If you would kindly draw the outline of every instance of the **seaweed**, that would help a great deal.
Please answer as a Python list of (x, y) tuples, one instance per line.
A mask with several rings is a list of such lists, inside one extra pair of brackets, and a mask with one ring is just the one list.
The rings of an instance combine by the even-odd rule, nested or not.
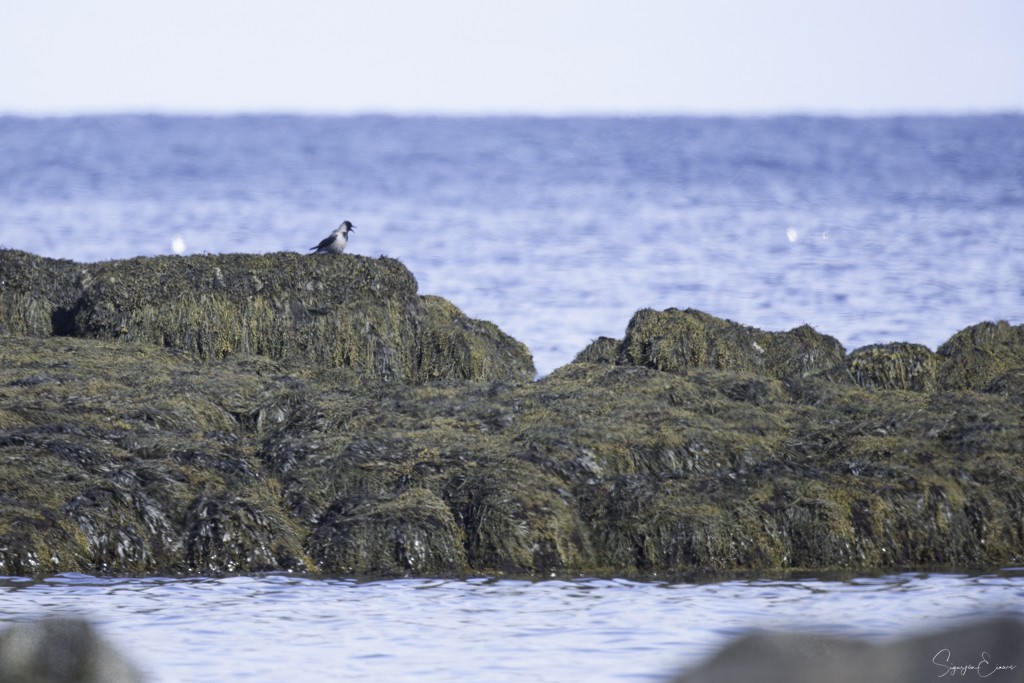
[(13, 250), (0, 250), (0, 335), (68, 336), (129, 342), (138, 341), (188, 352), (212, 362), (236, 355), (263, 357), (315, 372), (330, 373), (341, 367), (382, 381), (407, 383), (446, 379), (531, 380), (536, 373), (528, 349), (489, 322), (470, 319), (449, 302), (438, 297), (418, 296), (416, 279), (398, 260), (382, 257), (375, 259), (354, 255), (311, 258), (292, 253), (253, 255), (238, 254), (146, 257), (89, 264), (49, 259)]
[[(1021, 408), (1021, 328), (987, 322), (959, 332), (937, 352), (903, 343), (866, 347), (844, 356), (837, 342), (805, 326), (783, 333), (763, 332), (696, 311), (637, 311), (622, 341), (599, 339), (569, 364), (535, 382), (528, 350), (489, 323), (471, 320), (443, 298), (417, 296), (412, 276), (397, 261), (343, 256), (319, 259), (274, 255), (143, 259), (69, 268), (63, 287), (80, 288), (47, 310), (75, 310), (74, 336), (60, 336), (18, 307), (7, 306), (0, 341), (0, 571), (39, 576), (67, 571), (119, 574), (248, 572), (274, 570), (367, 575), (437, 575), (483, 573), (645, 576), (740, 571), (871, 570), (913, 567), (984, 568), (1019, 563), (1024, 556), (1024, 418)], [(43, 267), (19, 253), (5, 252), (0, 260)], [(46, 285), (39, 280), (18, 290), (28, 297)]]

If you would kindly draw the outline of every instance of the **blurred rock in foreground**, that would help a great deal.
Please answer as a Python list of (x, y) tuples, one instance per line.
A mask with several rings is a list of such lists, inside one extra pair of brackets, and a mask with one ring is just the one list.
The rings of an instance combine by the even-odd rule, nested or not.
[(671, 683), (803, 683), (860, 683), (867, 680), (876, 683), (904, 683), (939, 680), (987, 680), (1002, 683), (1024, 683), (1024, 623), (1013, 618), (991, 618), (983, 621), (965, 622), (941, 631), (881, 644), (873, 644), (860, 640), (799, 633), (755, 633), (737, 639), (699, 666), (672, 679)]
[(141, 683), (142, 677), (136, 668), (100, 637), (88, 622), (80, 619), (56, 618), (44, 618), (37, 621), (13, 625), (0, 632), (0, 680), (4, 683)]

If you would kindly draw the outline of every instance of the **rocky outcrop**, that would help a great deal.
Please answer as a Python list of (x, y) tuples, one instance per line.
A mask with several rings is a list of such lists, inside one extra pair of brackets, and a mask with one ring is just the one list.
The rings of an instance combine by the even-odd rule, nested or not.
[(384, 383), (349, 370), (299, 376), (287, 363), (240, 354), (214, 362), (152, 344), (68, 338), (7, 337), (0, 344), (0, 572), (19, 575), (72, 571), (129, 574), (161, 572), (242, 572), (280, 569), (349, 574), (456, 574), (468, 572), (571, 573), (632, 576), (810, 568), (862, 570), (915, 566), (988, 567), (1018, 564), (1024, 552), (1024, 452), (1021, 395), (1011, 384), (991, 384), (988, 391), (911, 391), (868, 388), (822, 375), (783, 379), (700, 367), (679, 374), (610, 363), (573, 363), (534, 383), (445, 382), (421, 384)]
[(190, 352), (209, 361), (235, 354), (257, 355), (301, 364), (317, 369), (350, 368), (387, 382), (413, 382), (446, 378), (515, 381), (530, 380), (536, 374), (528, 349), (488, 322), (471, 320), (442, 298), (418, 296), (415, 277), (397, 260), (347, 255), (312, 257), (295, 254), (167, 256), (83, 264), (47, 259), (11, 250), (0, 250), (0, 334), (59, 335), (111, 340), (146, 342)]
[(941, 387), (954, 390), (969, 389), (984, 391), (991, 390), (994, 385), (1014, 383), (1012, 376), (1017, 376), (1024, 367), (1024, 325), (1013, 326), (1004, 321), (981, 323), (961, 330), (939, 347), (937, 353), (943, 360)]
[[(599, 339), (568, 365), (537, 382), (519, 381), (533, 373), (527, 350), (489, 323), (471, 320), (442, 298), (418, 296), (412, 276), (396, 261), (355, 257), (237, 256), (143, 259), (85, 266), (61, 262), (52, 289), (37, 270), (48, 265), (8, 251), (26, 280), (0, 275), (4, 333), (0, 335), (0, 574), (39, 575), (68, 571), (126, 574), (293, 570), (339, 574), (571, 573), (638, 576), (805, 569), (869, 570), (911, 567), (989, 567), (1019, 564), (1024, 554), (1024, 394), (1021, 327), (986, 322), (960, 332), (935, 353), (910, 343), (868, 347), (845, 356), (836, 341), (806, 326), (784, 333), (763, 332), (696, 311), (639, 311), (621, 340)], [(61, 294), (73, 279), (76, 295)]]
[(806, 325), (787, 332), (771, 333), (715, 317), (701, 311), (670, 309), (659, 311), (645, 309), (637, 312), (629, 323), (618, 356), (618, 363), (642, 366), (669, 372), (679, 372), (698, 367), (745, 372), (780, 378), (831, 368), (841, 362), (844, 356), (843, 346), (836, 339), (818, 333)]
[(691, 309), (656, 311), (644, 308), (634, 315), (622, 340), (600, 337), (575, 356), (575, 361), (646, 367), (682, 375), (696, 368), (749, 372), (785, 380), (809, 376), (827, 377), (833, 382), (854, 384), (869, 389), (920, 391), (965, 390), (987, 391), (997, 385), (1009, 389), (1020, 385), (1018, 377), (1024, 370), (1024, 325), (1013, 326), (1004, 321), (980, 323), (960, 331), (934, 352), (922, 345), (902, 342), (864, 346), (847, 354), (838, 341), (805, 325), (786, 332), (767, 332)]

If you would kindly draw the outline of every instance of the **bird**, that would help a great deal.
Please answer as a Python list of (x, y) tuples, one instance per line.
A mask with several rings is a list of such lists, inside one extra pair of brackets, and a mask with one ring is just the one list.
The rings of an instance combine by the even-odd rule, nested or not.
[(347, 244), (349, 232), (356, 228), (350, 221), (346, 220), (339, 225), (329, 236), (320, 241), (318, 245), (310, 248), (314, 254), (329, 253), (339, 254), (343, 252)]

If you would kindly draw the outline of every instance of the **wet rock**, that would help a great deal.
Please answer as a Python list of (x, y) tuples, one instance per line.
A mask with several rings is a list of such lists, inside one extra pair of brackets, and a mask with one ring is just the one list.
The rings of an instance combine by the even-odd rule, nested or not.
[[(140, 574), (157, 571), (171, 563), (179, 551), (174, 525), (161, 504), (151, 498), (143, 486), (119, 483), (115, 480), (102, 483), (98, 482), (90, 484), (63, 506), (63, 510), (78, 526), (86, 540), (87, 546), (83, 553), (91, 565), (105, 571), (115, 568), (119, 571)], [(123, 469), (116, 477), (121, 478), (124, 473)]]
[(407, 575), (450, 575), (464, 573), (469, 569), (465, 559), (464, 534), (453, 518), (451, 509), (430, 490), (413, 488), (406, 490), (394, 498), (363, 501), (344, 499), (337, 501), (321, 518), (309, 541), (310, 553), (320, 570), (333, 574)]
[(671, 679), (672, 683), (747, 683), (752, 680), (767, 683), (797, 683), (827, 681), (835, 683), (851, 683), (869, 680), (884, 683), (902, 683), (914, 681), (979, 678), (1008, 683), (1024, 682), (1024, 654), (1020, 645), (1024, 640), (1024, 622), (1006, 617), (964, 622), (939, 632), (878, 644), (860, 640), (802, 633), (755, 633), (738, 638), (700, 665)]
[(904, 392), (837, 383), (825, 376), (781, 380), (747, 372), (691, 368), (684, 375), (628, 365), (573, 363), (532, 384), (450, 382), (410, 385), (376, 383), (342, 375), (298, 377), (269, 361), (254, 362), (235, 357), (212, 363), (147, 344), (30, 337), (0, 346), (0, 561), (10, 573), (43, 574), (61, 571), (128, 573), (302, 569), (330, 572), (396, 573), (482, 571), (632, 575), (800, 568), (863, 569), (914, 566), (990, 567), (1024, 557), (1021, 412), (1014, 395), (997, 392)]
[(90, 623), (80, 619), (56, 618), (51, 617), (9, 627), (0, 634), (0, 681), (7, 683), (140, 683), (143, 679), (138, 669), (102, 639)]
[(328, 367), (351, 366), (388, 381), (411, 379), (415, 368), (411, 349), (415, 342), (418, 299), (414, 277), (395, 260), (343, 255), (336, 258), (317, 258), (285, 253), (266, 255), (208, 255), (142, 258), (94, 264), (75, 318), (76, 336), (148, 342), (192, 352), (212, 360), (236, 353), (261, 355), (276, 359), (297, 357), (311, 364)]
[(303, 552), (296, 533), (280, 510), (279, 506), (259, 500), (248, 500), (235, 495), (222, 495), (216, 496), (200, 495), (190, 506), (183, 524), (184, 534), (185, 559), (190, 570), (204, 572), (250, 572), (306, 569)]
[[(275, 525), (265, 520), (289, 520), (259, 461), (244, 442), (247, 435), (263, 433), (259, 413), (302, 411), (287, 400), (289, 380), (249, 373), (229, 360), (213, 366), (176, 352), (149, 345), (55, 337), (25, 337), (11, 343), (0, 342), (0, 571), (25, 576), (67, 571), (133, 573), (256, 569), (287, 566), (286, 559), (302, 552), (273, 552), (280, 546), (288, 547), (288, 522)], [(241, 494), (254, 502), (249, 515), (229, 513), (231, 505), (198, 505), (196, 500), (230, 500)], [(25, 384), (16, 378), (45, 367), (52, 375), (52, 381)], [(204, 551), (203, 538), (217, 547)], [(274, 557), (266, 559), (264, 545)]]
[(467, 559), (472, 567), (491, 567), (500, 571), (523, 574), (548, 574), (554, 572), (573, 571), (578, 567), (592, 563), (593, 558), (581, 533), (582, 525), (577, 504), (561, 481), (544, 473), (541, 469), (513, 458), (500, 458), (459, 474), (447, 482), (445, 494), (465, 531)]

